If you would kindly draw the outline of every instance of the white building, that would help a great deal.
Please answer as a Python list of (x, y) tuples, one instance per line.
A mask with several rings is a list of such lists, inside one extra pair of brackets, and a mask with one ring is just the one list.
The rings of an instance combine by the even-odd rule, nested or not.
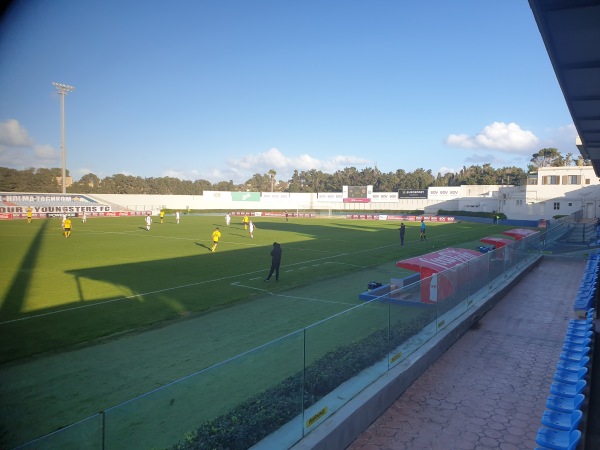
[(558, 215), (568, 215), (578, 211), (583, 211), (583, 218), (593, 218), (600, 217), (600, 179), (596, 176), (593, 166), (570, 166), (566, 167), (547, 167), (539, 168), (537, 172), (529, 174), (525, 186), (498, 186), (497, 190), (490, 186), (491, 190), (488, 194), (484, 192), (476, 196), (470, 196), (465, 190), (471, 186), (462, 186), (463, 190), (459, 203), (459, 210), (499, 211), (504, 213), (510, 219), (550, 219)]

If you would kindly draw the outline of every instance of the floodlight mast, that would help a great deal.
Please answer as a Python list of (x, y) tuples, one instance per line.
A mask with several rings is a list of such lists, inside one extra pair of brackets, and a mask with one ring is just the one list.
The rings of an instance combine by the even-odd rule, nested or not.
[(54, 82), (52, 84), (55, 86), (62, 98), (61, 101), (61, 140), (62, 162), (62, 193), (65, 194), (66, 192), (66, 155), (65, 132), (65, 95), (75, 90), (75, 87)]

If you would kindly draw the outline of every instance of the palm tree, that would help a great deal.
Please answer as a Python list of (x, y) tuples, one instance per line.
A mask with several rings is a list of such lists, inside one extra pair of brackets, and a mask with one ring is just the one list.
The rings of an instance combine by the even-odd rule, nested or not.
[(270, 174), (271, 182), (271, 192), (275, 191), (274, 190), (274, 186), (275, 178), (277, 172), (273, 169), (270, 169), (268, 172), (269, 176)]

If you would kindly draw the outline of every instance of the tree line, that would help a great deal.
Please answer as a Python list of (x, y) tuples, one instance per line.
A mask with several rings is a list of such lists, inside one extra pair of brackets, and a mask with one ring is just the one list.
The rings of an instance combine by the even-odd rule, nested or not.
[[(344, 185), (353, 186), (373, 185), (374, 192), (395, 192), (402, 189), (425, 189), (432, 187), (471, 185), (525, 184), (527, 174), (523, 169), (516, 167), (507, 167), (495, 169), (489, 164), (464, 166), (459, 172), (434, 175), (431, 170), (419, 168), (411, 172), (399, 169), (394, 172), (382, 172), (376, 168), (369, 167), (359, 170), (354, 167), (348, 167), (330, 174), (314, 169), (306, 171), (295, 171), (289, 180), (276, 180), (276, 170), (270, 169), (264, 174), (256, 173), (244, 183), (236, 184), (231, 181), (222, 181), (215, 183), (202, 179), (192, 181), (169, 177), (154, 177), (146, 178), (121, 174), (112, 175), (101, 179), (93, 173), (86, 174), (67, 188), (67, 192), (88, 194), (119, 194), (202, 195), (204, 191), (244, 191), (301, 193), (306, 192), (341, 192)], [(22, 170), (0, 167), (0, 192), (25, 192), (58, 193), (62, 192), (62, 185), (59, 181), (63, 171), (58, 168), (31, 168)], [(557, 149), (547, 148), (534, 154), (527, 171), (535, 171), (536, 167), (578, 165), (589, 165), (590, 163), (581, 157), (574, 160), (571, 153), (563, 157)]]

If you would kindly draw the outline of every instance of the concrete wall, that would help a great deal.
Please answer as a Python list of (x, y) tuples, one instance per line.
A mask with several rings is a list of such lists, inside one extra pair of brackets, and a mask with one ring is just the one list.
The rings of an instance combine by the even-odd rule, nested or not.
[[(582, 210), (584, 219), (600, 217), (600, 182), (592, 167), (540, 167), (537, 173), (529, 177), (527, 184), (520, 186), (493, 185), (442, 187), (428, 187), (427, 198), (398, 198), (398, 193), (379, 193), (368, 203), (357, 202), (343, 203), (342, 193), (283, 193), (279, 192), (249, 193), (235, 193), (219, 191), (205, 191), (203, 195), (192, 196), (172, 195), (112, 195), (104, 194), (90, 196), (102, 201), (123, 206), (136, 211), (151, 210), (156, 211), (163, 207), (170, 209), (202, 209), (230, 211), (287, 211), (318, 210), (325, 213), (329, 210), (372, 213), (380, 211), (403, 211), (424, 210), (426, 214), (436, 214), (438, 210), (485, 212), (501, 211), (511, 220), (530, 220), (551, 219), (557, 215), (568, 215)], [(240, 198), (245, 194), (245, 199)]]

